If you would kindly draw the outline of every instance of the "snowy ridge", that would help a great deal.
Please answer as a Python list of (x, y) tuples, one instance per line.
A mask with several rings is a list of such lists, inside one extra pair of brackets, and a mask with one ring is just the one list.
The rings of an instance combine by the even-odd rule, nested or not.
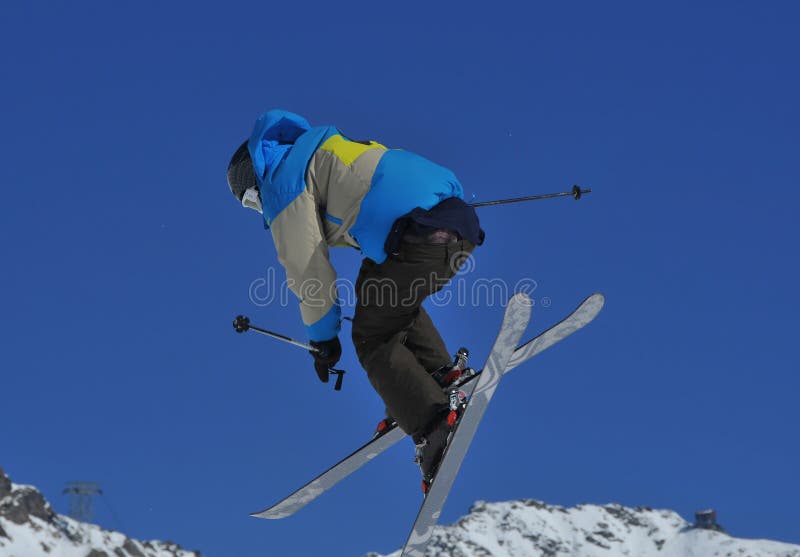
[(0, 557), (196, 557), (200, 557), (199, 553), (185, 550), (170, 542), (149, 541), (145, 542), (134, 540), (118, 532), (107, 531), (96, 525), (79, 522), (56, 513), (38, 490), (31, 486), (13, 484), (0, 467)]
[[(437, 527), (425, 556), (470, 557), (744, 557), (800, 557), (800, 546), (772, 541), (739, 539), (720, 531), (694, 528), (675, 512), (640, 507), (630, 508), (619, 505), (581, 505), (570, 508), (548, 505), (534, 500), (495, 503), (477, 502), (467, 515), (452, 525)], [(366, 557), (382, 557), (374, 552)], [(387, 557), (398, 557), (398, 551)]]

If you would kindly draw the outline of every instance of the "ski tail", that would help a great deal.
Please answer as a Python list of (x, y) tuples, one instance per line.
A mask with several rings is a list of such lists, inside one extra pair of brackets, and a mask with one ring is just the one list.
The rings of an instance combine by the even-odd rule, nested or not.
[(343, 479), (351, 474), (366, 463), (404, 438), (406, 434), (395, 426), (384, 434), (370, 441), (342, 460), (325, 472), (276, 504), (261, 511), (252, 513), (253, 517), (268, 519), (280, 519), (292, 515)]

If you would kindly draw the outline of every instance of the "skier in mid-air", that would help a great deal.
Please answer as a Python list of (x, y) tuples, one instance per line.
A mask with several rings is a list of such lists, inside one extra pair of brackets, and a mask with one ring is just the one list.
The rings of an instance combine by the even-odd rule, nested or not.
[(423, 478), (431, 481), (445, 448), (452, 424), (448, 423), (449, 397), (445, 390), (448, 372), (452, 367), (450, 352), (421, 304), (425, 298), (443, 288), (485, 236), (473, 208), (463, 201), (463, 188), (451, 171), (409, 151), (387, 148), (374, 141), (353, 141), (333, 126), (312, 127), (303, 117), (284, 110), (270, 110), (258, 118), (251, 136), (236, 150), (228, 166), (227, 181), (232, 193), (244, 206), (262, 213), (266, 229), (270, 229), (280, 263), (285, 267), (289, 287), (300, 300), (300, 310), (312, 346), (315, 369), (320, 380), (327, 383), (331, 369), (342, 356), (339, 336), (341, 312), (335, 289), (336, 274), (329, 260), (328, 247), (352, 246), (365, 255), (356, 284), (357, 303), (351, 328), (357, 356), (371, 383), (402, 430), (413, 437)]

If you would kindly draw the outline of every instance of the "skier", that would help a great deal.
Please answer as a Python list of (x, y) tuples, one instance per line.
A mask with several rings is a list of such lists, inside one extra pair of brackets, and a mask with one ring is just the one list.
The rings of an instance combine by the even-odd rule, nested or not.
[(431, 480), (444, 451), (451, 428), (447, 420), (449, 401), (444, 378), (453, 365), (445, 344), (422, 305), (423, 299), (443, 288), (484, 237), (475, 210), (463, 201), (463, 188), (451, 171), (409, 151), (390, 149), (374, 141), (352, 141), (333, 126), (312, 127), (302, 116), (281, 110), (271, 110), (258, 117), (251, 135), (234, 153), (227, 170), (228, 186), (243, 206), (262, 212), (265, 225), (270, 231), (291, 290), (300, 300), (300, 312), (313, 348), (314, 366), (320, 380), (327, 383), (331, 369), (341, 357), (340, 330), (340, 308), (335, 286), (336, 274), (329, 260), (328, 247), (349, 246), (359, 249), (364, 257), (356, 284), (357, 301), (352, 326), (352, 337), (359, 360), (370, 381), (401, 429), (414, 438), (417, 459), (425, 479)]

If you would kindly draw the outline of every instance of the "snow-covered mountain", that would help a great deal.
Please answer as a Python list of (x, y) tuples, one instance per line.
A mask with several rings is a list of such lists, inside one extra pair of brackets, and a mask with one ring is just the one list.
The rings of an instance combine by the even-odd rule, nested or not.
[[(549, 505), (533, 499), (498, 503), (477, 502), (468, 514), (453, 525), (437, 527), (426, 553), (426, 557), (800, 557), (800, 545), (763, 540), (733, 538), (712, 523), (704, 525), (712, 529), (694, 527), (673, 511), (615, 505), (581, 505), (571, 508)], [(121, 533), (104, 530), (98, 526), (76, 521), (55, 512), (35, 487), (13, 484), (0, 467), (0, 557), (200, 557), (200, 553), (186, 550), (171, 542), (133, 540)], [(387, 557), (399, 557), (399, 550)], [(382, 557), (374, 552), (366, 557)]]
[[(496, 503), (477, 502), (468, 514), (453, 525), (437, 527), (426, 553), (427, 557), (701, 557), (800, 557), (800, 546), (772, 541), (740, 539), (729, 536), (721, 528), (713, 529), (695, 528), (673, 511), (644, 508), (630, 508), (619, 505), (581, 505), (570, 508), (549, 505), (532, 500)], [(374, 552), (366, 557), (381, 557)], [(399, 550), (389, 557), (400, 556)]]
[(120, 533), (105, 530), (96, 525), (79, 522), (55, 513), (39, 491), (33, 487), (13, 484), (0, 467), (0, 557), (200, 557), (199, 553), (185, 550), (171, 542), (148, 541), (144, 542), (131, 539)]

